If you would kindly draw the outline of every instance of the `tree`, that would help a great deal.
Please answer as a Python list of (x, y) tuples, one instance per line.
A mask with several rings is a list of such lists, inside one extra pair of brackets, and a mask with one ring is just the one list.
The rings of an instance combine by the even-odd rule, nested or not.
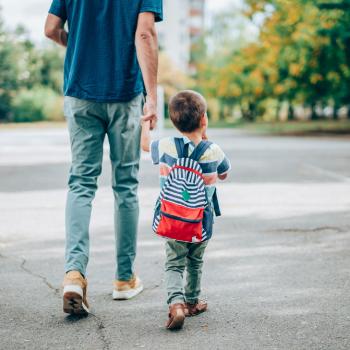
[[(289, 108), (289, 118), (294, 118), (294, 105), (306, 105), (312, 109), (312, 120), (320, 117), (317, 113), (317, 106), (325, 106), (333, 104), (336, 111), (339, 105), (350, 104), (349, 96), (350, 92), (350, 11), (344, 12), (349, 6), (350, 0), (344, 0), (333, 8), (330, 4), (320, 6), (320, 1), (298, 0), (246, 0), (247, 7), (244, 12), (248, 19), (259, 27), (259, 36), (257, 40), (231, 51), (226, 47), (225, 59), (216, 58), (208, 61), (207, 65), (202, 67), (201, 74), (205, 77), (216, 74), (215, 78), (207, 81), (206, 87), (209, 94), (217, 95), (223, 105), (240, 105), (244, 117), (250, 120), (263, 113), (267, 101), (273, 99), (278, 102), (276, 116), (280, 107), (283, 102), (288, 102)], [(221, 64), (215, 66), (215, 60)], [(321, 8), (325, 6), (327, 10)]]
[(11, 111), (11, 100), (13, 93), (18, 87), (18, 70), (16, 64), (16, 56), (13, 45), (9, 37), (4, 28), (4, 23), (2, 19), (1, 12), (1, 7), (0, 10), (0, 121), (8, 119)]
[(332, 73), (333, 80), (336, 80), (337, 90), (334, 94), (334, 118), (337, 118), (337, 108), (341, 105), (347, 105), (348, 114), (348, 118), (350, 118), (350, 0), (345, 0), (338, 2), (316, 2), (322, 12), (330, 13), (328, 16), (332, 16), (337, 19), (332, 26), (327, 26), (319, 33), (329, 39), (331, 52), (334, 55), (333, 62), (340, 62), (342, 63), (336, 66), (333, 75)]
[[(19, 26), (13, 31), (6, 30), (4, 23), (1, 16), (1, 7), (0, 9), (0, 121), (21, 120), (22, 116), (18, 116), (18, 112), (22, 113), (27, 110), (26, 115), (22, 117), (28, 120), (38, 117), (30, 115), (35, 111), (39, 109), (35, 107), (40, 99), (40, 96), (57, 96), (57, 93), (61, 93), (62, 85), (63, 51), (57, 48), (52, 48), (40, 50), (36, 47), (30, 39), (27, 31), (23, 26)], [(49, 91), (44, 92), (42, 88), (46, 88)], [(44, 111), (40, 111), (41, 115), (44, 115)], [(32, 104), (29, 98), (33, 98)], [(36, 96), (36, 102), (33, 96)]]
[(38, 70), (40, 75), (40, 84), (53, 90), (58, 93), (62, 93), (63, 68), (64, 56), (64, 50), (60, 49), (55, 46), (41, 50), (39, 54), (41, 63)]

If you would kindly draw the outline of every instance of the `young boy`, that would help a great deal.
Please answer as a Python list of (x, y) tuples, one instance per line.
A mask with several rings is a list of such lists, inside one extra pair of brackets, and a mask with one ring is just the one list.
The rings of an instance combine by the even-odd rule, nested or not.
[[(165, 266), (169, 311), (168, 321), (166, 325), (167, 329), (177, 329), (182, 327), (186, 316), (194, 316), (207, 310), (207, 303), (199, 299), (201, 288), (201, 280), (204, 252), (209, 240), (193, 243), (167, 238), (166, 243), (166, 262)], [(182, 135), (182, 143), (187, 150), (189, 156), (203, 140), (207, 140), (206, 131), (208, 126), (207, 109), (206, 102), (202, 95), (194, 91), (187, 90), (180, 92), (171, 98), (169, 104), (169, 116), (175, 127)], [(160, 164), (160, 184), (163, 189), (169, 174), (179, 158), (176, 138), (172, 137), (150, 142), (150, 122), (142, 122), (141, 146), (144, 151), (151, 152), (153, 164)], [(209, 144), (198, 160), (201, 170), (200, 176), (204, 180), (206, 196), (211, 206), (214, 205), (212, 197), (216, 198), (215, 185), (217, 178), (224, 180), (230, 169), (230, 163), (219, 146), (213, 143)], [(184, 288), (183, 275), (185, 268), (187, 272), (186, 284)]]

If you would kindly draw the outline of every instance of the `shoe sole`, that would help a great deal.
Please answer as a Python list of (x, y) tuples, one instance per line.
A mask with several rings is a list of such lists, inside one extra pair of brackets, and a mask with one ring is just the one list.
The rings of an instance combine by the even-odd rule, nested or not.
[(89, 310), (87, 306), (83, 301), (83, 297), (82, 296), (83, 292), (81, 288), (78, 286), (67, 286), (64, 288), (63, 299), (63, 311), (68, 314), (82, 316), (86, 316), (89, 314)]
[(136, 296), (142, 292), (143, 290), (143, 285), (142, 285), (138, 287), (138, 288), (125, 291), (121, 291), (113, 290), (113, 299), (116, 300), (128, 300)]
[(187, 318), (188, 317), (193, 317), (201, 314), (207, 311), (207, 309), (203, 310), (202, 310), (195, 313), (191, 313), (185, 314)]
[(171, 322), (167, 327), (167, 329), (171, 330), (175, 330), (182, 329), (184, 324), (185, 319), (185, 315), (176, 315)]

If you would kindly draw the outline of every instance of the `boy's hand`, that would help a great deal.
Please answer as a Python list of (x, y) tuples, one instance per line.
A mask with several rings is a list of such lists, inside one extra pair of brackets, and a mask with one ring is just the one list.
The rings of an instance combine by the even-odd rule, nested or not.
[(141, 116), (141, 124), (142, 128), (146, 128), (150, 129), (150, 125), (151, 121), (146, 119), (145, 120), (145, 116)]
[(218, 178), (221, 180), (225, 180), (228, 176), (228, 175), (226, 172), (225, 174), (221, 174), (221, 176), (219, 173)]
[(151, 121), (143, 116), (141, 118), (141, 147), (143, 151), (148, 152), (150, 151), (150, 142), (151, 144), (150, 131)]

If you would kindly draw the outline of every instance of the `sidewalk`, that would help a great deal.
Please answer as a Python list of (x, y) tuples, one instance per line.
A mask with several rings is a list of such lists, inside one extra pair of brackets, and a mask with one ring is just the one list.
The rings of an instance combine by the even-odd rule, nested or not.
[[(350, 307), (349, 280), (350, 268), (350, 165), (347, 161), (350, 149), (350, 142), (345, 140), (277, 138), (246, 136), (230, 131), (213, 131), (212, 136), (222, 144), (231, 159), (234, 172), (229, 182), (220, 185), (219, 190), (224, 216), (216, 221), (215, 236), (209, 245), (204, 267), (203, 292), (209, 303), (209, 312), (187, 320), (182, 332), (170, 332), (164, 329), (167, 313), (163, 268), (164, 257), (163, 240), (153, 235), (150, 228), (150, 218), (157, 193), (157, 171), (148, 163), (147, 156), (143, 156), (140, 193), (141, 207), (140, 231), (136, 269), (145, 284), (145, 291), (133, 300), (122, 302), (113, 301), (111, 295), (114, 270), (113, 206), (112, 193), (109, 187), (109, 167), (106, 161), (95, 202), (91, 227), (91, 255), (88, 273), (89, 283), (89, 300), (92, 306), (92, 315), (81, 320), (63, 315), (60, 288), (63, 276), (65, 178), (68, 167), (68, 147), (65, 132), (41, 130), (25, 139), (19, 131), (3, 131), (0, 136), (0, 290), (0, 329), (1, 349), (206, 349), (279, 349), (293, 350), (350, 349)], [(29, 161), (25, 154), (33, 154)], [(50, 158), (50, 151), (57, 156)]]

